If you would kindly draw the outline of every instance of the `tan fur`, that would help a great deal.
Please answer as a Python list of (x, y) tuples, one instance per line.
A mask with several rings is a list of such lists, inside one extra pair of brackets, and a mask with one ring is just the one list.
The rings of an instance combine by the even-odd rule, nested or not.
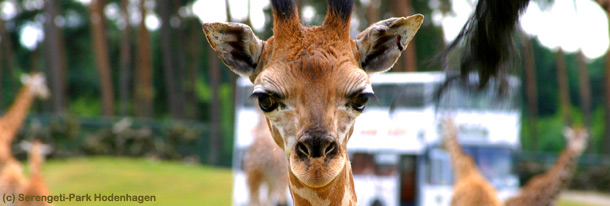
[(289, 10), (279, 14), (274, 9), (274, 36), (266, 41), (262, 41), (255, 37), (247, 25), (232, 23), (207, 23), (202, 26), (207, 39), (222, 61), (236, 73), (250, 78), (254, 85), (254, 91), (265, 94), (280, 103), (278, 107), (265, 113), (271, 133), (276, 143), (283, 151), (288, 159), (289, 187), (296, 206), (305, 205), (358, 205), (353, 183), (353, 178), (346, 147), (356, 119), (361, 112), (350, 105), (360, 95), (366, 92), (371, 93), (372, 89), (368, 74), (388, 70), (407, 46), (423, 22), (423, 15), (415, 15), (408, 17), (394, 18), (374, 24), (356, 39), (351, 39), (349, 35), (349, 20), (330, 11), (323, 26), (307, 27), (300, 25), (297, 11), (294, 7), (294, 14), (279, 18), (283, 14), (291, 14)]
[(497, 193), (494, 187), (490, 185), (486, 179), (481, 174), (471, 156), (464, 153), (457, 139), (457, 130), (455, 124), (452, 119), (446, 118), (443, 122), (444, 143), (446, 148), (450, 154), (456, 181), (454, 185), (453, 196), (451, 202), (451, 206), (497, 206), (502, 205), (497, 197)]
[[(49, 195), (49, 193), (42, 174), (42, 165), (44, 161), (44, 157), (43, 144), (38, 141), (34, 141), (30, 149), (29, 159), (30, 165), (30, 179), (25, 183), (24, 187), (20, 189), (20, 193), (29, 196), (38, 196)], [(43, 206), (50, 205), (48, 202), (40, 201), (39, 202), (33, 201), (23, 201), (25, 202), (20, 202), (16, 205), (27, 206)]]
[[(16, 160), (11, 158), (4, 163), (0, 172), (0, 194), (6, 194), (10, 195), (14, 194), (16, 196), (18, 195), (22, 187), (26, 184), (27, 180), (23, 174), (23, 169), (20, 163)], [(13, 205), (12, 203), (8, 205)]]
[(532, 178), (522, 189), (519, 195), (509, 199), (505, 205), (508, 206), (550, 206), (555, 204), (559, 195), (569, 184), (577, 165), (578, 158), (586, 147), (589, 136), (585, 128), (575, 128), (573, 129), (567, 129), (564, 134), (567, 141), (566, 147), (559, 157), (554, 166), (550, 171)]
[[(255, 131), (256, 135), (254, 141), (245, 154), (244, 163), (244, 169), (246, 173), (248, 186), (250, 193), (250, 206), (281, 204), (287, 205), (286, 190), (288, 186), (288, 169), (286, 157), (281, 149), (275, 143), (269, 131), (266, 120), (261, 112), (258, 126)], [(269, 189), (266, 202), (262, 202), (259, 198), (259, 190), (262, 184), (266, 184)]]

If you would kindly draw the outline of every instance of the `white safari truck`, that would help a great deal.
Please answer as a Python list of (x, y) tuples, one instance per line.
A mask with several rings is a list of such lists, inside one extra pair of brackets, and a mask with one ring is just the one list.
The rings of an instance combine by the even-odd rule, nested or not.
[[(363, 113), (358, 117), (348, 147), (359, 205), (366, 206), (448, 206), (452, 195), (453, 175), (449, 154), (441, 148), (440, 124), (443, 116), (448, 115), (454, 118), (459, 132), (460, 142), (466, 152), (472, 155), (484, 176), (497, 188), (500, 198), (504, 200), (517, 193), (518, 187), (518, 178), (513, 168), (513, 155), (520, 150), (519, 133), (520, 128), (519, 83), (516, 78), (508, 78), (508, 86), (504, 95), (498, 96), (493, 88), (495, 83), (491, 81), (489, 89), (476, 92), (449, 84), (438, 102), (434, 98), (435, 93), (445, 79), (444, 73), (435, 72), (420, 72), (418, 73), (388, 73), (372, 75), (371, 80), (378, 100), (370, 100)], [(249, 199), (242, 165), (243, 155), (253, 139), (251, 132), (257, 123), (257, 112), (253, 101), (246, 99), (253, 89), (247, 78), (240, 78), (238, 82), (236, 109), (235, 145), (233, 167), (234, 175), (233, 206), (246, 206)]]

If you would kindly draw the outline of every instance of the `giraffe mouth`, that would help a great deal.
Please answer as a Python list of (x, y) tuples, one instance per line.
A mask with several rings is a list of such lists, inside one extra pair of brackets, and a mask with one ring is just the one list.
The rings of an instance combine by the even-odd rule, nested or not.
[(295, 152), (292, 152), (289, 158), (289, 163), (290, 171), (294, 177), (296, 177), (299, 182), (309, 188), (320, 188), (326, 186), (336, 179), (339, 175), (344, 170), (346, 159), (343, 155), (343, 153), (334, 156), (330, 158), (321, 157), (315, 158), (304, 158)]

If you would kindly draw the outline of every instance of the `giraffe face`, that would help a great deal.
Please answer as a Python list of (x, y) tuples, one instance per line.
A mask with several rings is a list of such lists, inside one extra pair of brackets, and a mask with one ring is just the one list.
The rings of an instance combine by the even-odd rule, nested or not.
[(567, 141), (568, 146), (567, 147), (571, 150), (576, 152), (577, 153), (581, 153), (586, 149), (588, 141), (589, 135), (586, 129), (584, 128), (566, 128), (564, 131), (564, 135)]
[(34, 74), (26, 75), (22, 76), (22, 80), (21, 78), (22, 83), (29, 86), (34, 95), (42, 99), (47, 99), (50, 95), (49, 89), (48, 88), (46, 84), (46, 80), (43, 74), (41, 73), (32, 73)]
[(314, 53), (308, 54), (311, 58), (303, 58), (291, 63), (277, 63), (267, 68), (256, 78), (252, 96), (257, 98), (260, 107), (265, 113), (275, 141), (284, 151), (288, 157), (290, 170), (304, 185), (315, 188), (325, 186), (342, 171), (348, 158), (346, 146), (356, 118), (363, 110), (368, 98), (374, 96), (367, 73), (355, 65), (348, 62), (337, 65), (332, 63), (339, 57)]
[(249, 77), (255, 86), (251, 97), (256, 98), (261, 109), (265, 113), (270, 129), (275, 141), (284, 151), (288, 158), (289, 171), (304, 185), (311, 188), (319, 188), (327, 185), (345, 169), (348, 159), (346, 145), (351, 135), (356, 117), (362, 112), (368, 99), (374, 96), (368, 74), (389, 70), (412, 39), (423, 21), (423, 15), (389, 19), (374, 24), (353, 39), (349, 35), (349, 21), (353, 1), (329, 0), (329, 11), (323, 26), (307, 27), (300, 25), (295, 3), (289, 0), (273, 0), (274, 12), (274, 36), (266, 41), (259, 40), (248, 26), (235, 23), (208, 23), (203, 25), (203, 29), (212, 48), (218, 53), (220, 58), (231, 70), (240, 75)]

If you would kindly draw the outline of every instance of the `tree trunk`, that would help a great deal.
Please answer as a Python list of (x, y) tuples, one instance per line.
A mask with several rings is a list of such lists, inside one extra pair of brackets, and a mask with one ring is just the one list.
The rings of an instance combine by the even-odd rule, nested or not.
[(163, 68), (165, 79), (167, 95), (168, 95), (171, 116), (176, 119), (180, 119), (183, 118), (183, 114), (182, 110), (184, 107), (179, 105), (185, 101), (179, 98), (176, 77), (173, 75), (175, 74), (173, 61), (174, 61), (172, 48), (171, 43), (172, 40), (170, 26), (170, 13), (171, 9), (168, 0), (159, 0), (157, 2), (160, 15), (161, 19), (161, 41), (163, 60)]
[(220, 84), (220, 68), (218, 58), (216, 54), (211, 47), (208, 46), (208, 53), (207, 53), (209, 65), (208, 69), (209, 75), (209, 80), (211, 88), (212, 94), (209, 111), (210, 119), (210, 127), (209, 150), (210, 148), (209, 162), (212, 164), (217, 164), (219, 163), (222, 151), (222, 141), (220, 117), (221, 113), (220, 112), (221, 107), (220, 106), (219, 92)]
[(572, 124), (571, 113), (571, 107), (570, 96), (569, 85), (567, 75), (567, 70), (565, 60), (565, 56), (562, 50), (560, 48), (556, 53), (556, 58), (557, 78), (559, 90), (560, 104), (560, 111), (563, 117), (565, 125), (569, 126)]
[[(0, 108), (3, 108), (4, 96), (7, 93), (4, 91), (3, 84), (4, 83), (3, 78), (4, 65), (7, 59), (9, 58), (4, 54), (4, 51), (6, 51), (5, 47), (6, 35), (4, 35), (6, 32), (4, 22), (2, 18), (0, 18)], [(2, 10), (2, 4), (0, 4), (0, 10)]]
[(145, 4), (146, 0), (140, 0), (141, 20), (139, 27), (138, 38), (138, 51), (136, 64), (135, 91), (136, 115), (142, 117), (152, 117), (153, 113), (153, 75), (151, 58), (150, 37), (149, 31), (147, 29), (145, 24), (146, 12)]
[[(605, 148), (610, 148), (610, 51), (609, 49), (606, 53), (605, 57), (604, 80), (604, 92), (605, 92), (604, 96), (605, 102), (604, 107), (605, 111), (604, 116), (605, 123), (604, 132), (604, 136), (603, 140)], [(603, 152), (607, 154), (610, 154), (610, 150), (604, 148)], [(610, 17), (610, 12), (608, 9), (607, 13)], [(610, 23), (610, 18), (608, 20)]]
[(590, 129), (592, 125), (591, 108), (591, 95), (590, 80), (588, 71), (584, 56), (581, 49), (577, 54), (578, 71), (579, 81), (580, 97), (581, 105), (583, 112), (584, 121), (587, 128)]
[[(185, 72), (186, 68), (185, 41), (186, 38), (184, 33), (186, 28), (186, 24), (179, 14), (179, 9), (182, 5), (180, 4), (182, 0), (173, 0), (173, 7), (172, 12), (173, 18), (177, 19), (179, 23), (178, 27), (174, 30), (175, 34), (175, 45), (176, 43), (175, 57), (176, 61), (174, 62), (176, 66), (175, 72), (177, 80), (176, 82), (177, 94), (177, 98), (181, 101), (178, 101), (178, 105), (180, 108), (181, 119), (186, 117), (186, 96), (185, 85), (186, 77)], [(199, 46), (202, 44), (196, 44)], [(202, 33), (196, 32), (200, 34)]]
[[(185, 85), (186, 89), (187, 114), (189, 118), (193, 119), (197, 118), (199, 113), (197, 93), (196, 94), (198, 72), (200, 67), (201, 61), (201, 45), (205, 45), (202, 41), (201, 35), (199, 32), (200, 28), (198, 20), (190, 19), (184, 24), (189, 28), (186, 33), (189, 44), (185, 44), (188, 58), (187, 65), (187, 76)], [(195, 27), (196, 32), (192, 31), (193, 27)]]
[[(605, 57), (604, 80), (604, 135), (602, 140), (604, 148), (610, 148), (610, 48), (606, 53)], [(610, 1), (606, 0), (596, 0), (604, 10), (606, 12), (610, 27)], [(606, 154), (610, 154), (610, 150), (606, 149), (602, 151)]]
[[(4, 21), (5, 20), (0, 19), (0, 38), (1, 40), (0, 45), (2, 45), (0, 49), (4, 50), (2, 56), (4, 59), (4, 65), (6, 69), (9, 73), (9, 76), (13, 76), (16, 69), (15, 59), (15, 54), (12, 41), (10, 34), (6, 31), (6, 25)], [(0, 8), (1, 10), (1, 5)]]
[(108, 117), (114, 115), (114, 94), (112, 82), (111, 66), (109, 60), (106, 36), (103, 10), (105, 6), (104, 0), (93, 0), (90, 5), (90, 18), (94, 52), (96, 61), (96, 67), (99, 73), (102, 97), (102, 111), (104, 116)]
[[(411, 42), (407, 47), (404, 52), (402, 56), (398, 59), (398, 66), (394, 66), (394, 70), (398, 69), (398, 71), (402, 71), (413, 72), (417, 71), (417, 60), (415, 46), (415, 42)], [(391, 4), (391, 9), (394, 16), (401, 17), (405, 17), (413, 14), (412, 3), (411, 5), (411, 0), (393, 0)]]
[(532, 144), (532, 150), (538, 150), (538, 133), (537, 129), (538, 111), (538, 97), (537, 92), (535, 59), (533, 49), (531, 44), (531, 40), (522, 32), (522, 40), (524, 52), (525, 59), (524, 60), (526, 95), (527, 99), (529, 115), (529, 123), (528, 121), (529, 129), (529, 135), (531, 139)]
[(380, 0), (370, 0), (369, 3), (369, 5), (367, 7), (367, 17), (368, 25), (371, 25), (379, 21), (380, 15), (380, 11), (379, 13), (380, 8), (380, 4), (381, 4)]
[(54, 21), (55, 17), (59, 14), (59, 9), (56, 0), (47, 0), (45, 2), (44, 13), (45, 19), (49, 20), (44, 22), (45, 44), (46, 50), (45, 55), (46, 65), (48, 66), (49, 76), (50, 76), (49, 80), (51, 87), (53, 106), (55, 113), (63, 113), (66, 105), (65, 100), (66, 90), (64, 74), (65, 76), (65, 57), (63, 43), (63, 34)]
[[(591, 105), (591, 95), (590, 80), (588, 71), (584, 55), (580, 49), (577, 54), (578, 72), (579, 79), (580, 99), (583, 115), (585, 126), (591, 135), (592, 124)], [(585, 152), (590, 153), (594, 151), (594, 147), (589, 147)]]
[(120, 78), (119, 85), (120, 107), (120, 114), (124, 116), (124, 115), (128, 115), (129, 111), (130, 85), (130, 76), (132, 68), (132, 64), (131, 60), (132, 56), (131, 45), (131, 26), (129, 22), (129, 15), (128, 11), (129, 1), (121, 1), (121, 18), (125, 25), (123, 29), (120, 32), (120, 72), (119, 74)]
[[(605, 147), (606, 148), (610, 148), (610, 51), (609, 49), (606, 53), (605, 58), (604, 78), (605, 94), (605, 105), (605, 111), (604, 115), (605, 119), (604, 136), (603, 140)], [(609, 16), (608, 20), (610, 23), (610, 9), (606, 11), (608, 16)], [(604, 150), (603, 150), (606, 154), (610, 154), (610, 150), (606, 149)]]

